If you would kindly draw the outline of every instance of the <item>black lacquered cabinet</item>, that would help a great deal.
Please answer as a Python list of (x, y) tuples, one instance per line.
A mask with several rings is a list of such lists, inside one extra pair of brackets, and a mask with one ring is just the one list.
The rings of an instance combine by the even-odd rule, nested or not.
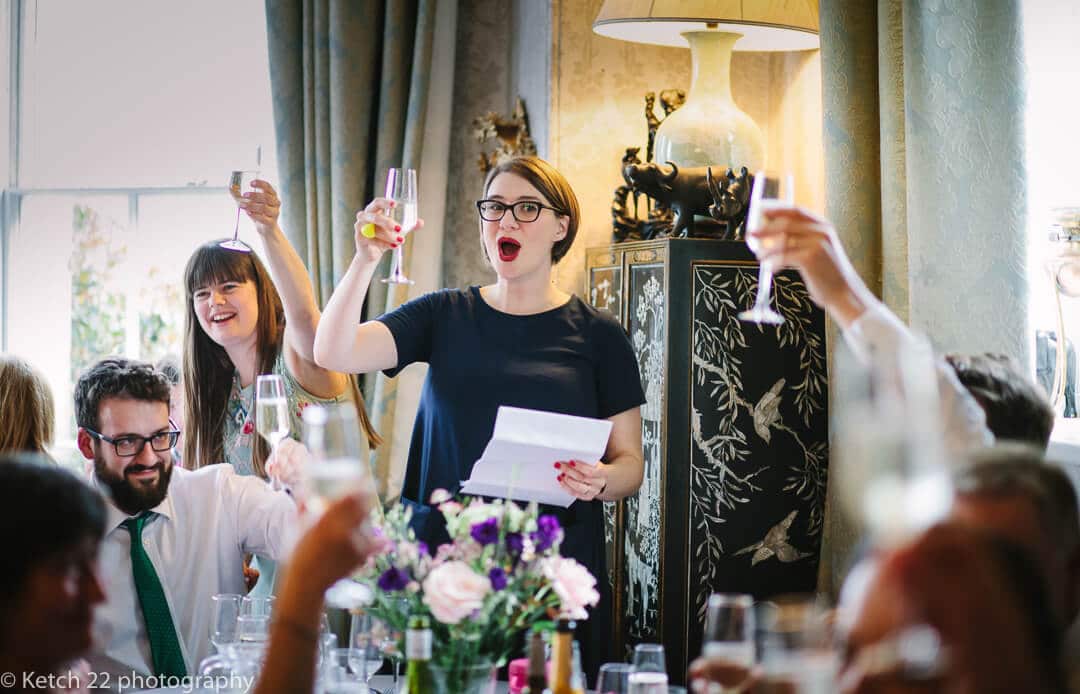
[(757, 263), (743, 243), (708, 239), (661, 239), (587, 249), (586, 295), (593, 305), (613, 312), (628, 330), (637, 358), (648, 403), (642, 408), (645, 479), (637, 496), (606, 505), (609, 576), (615, 591), (615, 644), (628, 654), (638, 642), (663, 642), (673, 683), (683, 681), (687, 663), (700, 653), (705, 601), (711, 592), (747, 592), (760, 599), (784, 593), (811, 592), (815, 588), (822, 531), (828, 457), (828, 396), (824, 315), (810, 300), (797, 272), (776, 275), (773, 304), (786, 320), (780, 327), (741, 322), (736, 314), (752, 305), (757, 289)]

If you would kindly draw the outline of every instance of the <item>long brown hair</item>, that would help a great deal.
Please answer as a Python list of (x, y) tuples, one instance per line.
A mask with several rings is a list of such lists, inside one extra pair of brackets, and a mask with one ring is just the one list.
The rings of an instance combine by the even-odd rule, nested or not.
[[(225, 461), (224, 448), (224, 430), (226, 413), (235, 367), (224, 348), (209, 337), (199, 323), (194, 306), (194, 293), (197, 289), (218, 283), (251, 281), (255, 286), (258, 311), (256, 330), (256, 373), (271, 373), (281, 347), (285, 321), (283, 305), (267, 270), (254, 252), (244, 253), (221, 248), (218, 241), (211, 241), (201, 246), (192, 254), (185, 269), (186, 311), (183, 363), (183, 383), (185, 395), (185, 429), (183, 459), (186, 466), (196, 468)], [(265, 477), (265, 461), (270, 451), (261, 437), (255, 436), (252, 441), (253, 468), (260, 477)]]
[(51, 390), (43, 375), (24, 360), (11, 354), (0, 354), (0, 452), (14, 452), (19, 451), (44, 452), (52, 442), (55, 423), (54, 402)]
[[(226, 412), (235, 367), (223, 347), (212, 340), (201, 327), (194, 309), (194, 293), (198, 288), (229, 281), (241, 282), (250, 281), (255, 285), (258, 310), (256, 333), (256, 373), (272, 373), (282, 346), (285, 323), (284, 309), (280, 297), (264, 265), (254, 252), (242, 253), (219, 247), (219, 241), (211, 241), (198, 248), (189, 259), (185, 272), (186, 310), (183, 365), (183, 384), (185, 395), (185, 425), (183, 458), (185, 465), (194, 468), (225, 461), (224, 450), (224, 432)], [(349, 384), (362, 428), (372, 449), (382, 442), (369, 419), (355, 376), (349, 375)], [(257, 475), (266, 478), (265, 463), (270, 451), (265, 441), (256, 435), (252, 448), (252, 465)]]

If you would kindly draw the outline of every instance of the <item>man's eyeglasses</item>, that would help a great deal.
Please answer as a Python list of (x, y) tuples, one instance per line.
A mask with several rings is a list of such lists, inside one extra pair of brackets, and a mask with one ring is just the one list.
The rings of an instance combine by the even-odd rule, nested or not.
[(522, 223), (532, 222), (537, 220), (543, 209), (548, 209), (559, 215), (564, 215), (564, 212), (556, 208), (531, 200), (521, 200), (511, 204), (507, 204), (496, 200), (480, 200), (476, 202), (481, 219), (490, 222), (496, 222), (501, 220), (509, 208), (515, 220)]
[(150, 443), (152, 450), (159, 452), (169, 451), (175, 446), (180, 432), (176, 430), (162, 431), (147, 437), (136, 435), (130, 435), (112, 438), (87, 428), (87, 433), (95, 438), (112, 444), (118, 457), (134, 457), (141, 453), (146, 443)]

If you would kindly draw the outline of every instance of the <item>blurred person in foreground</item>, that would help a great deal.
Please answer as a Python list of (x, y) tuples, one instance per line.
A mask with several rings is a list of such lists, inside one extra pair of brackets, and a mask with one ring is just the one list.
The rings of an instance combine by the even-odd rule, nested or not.
[[(107, 598), (99, 574), (99, 546), (106, 527), (107, 508), (101, 496), (71, 473), (40, 460), (0, 455), (0, 540), (5, 548), (3, 570), (0, 574), (0, 672), (16, 675), (15, 686), (3, 685), (7, 691), (41, 691), (40, 679), (24, 687), (24, 675), (59, 675), (52, 681), (70, 691), (86, 691), (104, 678), (85, 667), (64, 671), (70, 664), (91, 649), (94, 608)], [(346, 577), (372, 554), (382, 550), (383, 542), (365, 523), (377, 503), (373, 488), (334, 501), (301, 537), (287, 563), (271, 624), (267, 658), (254, 691), (258, 694), (294, 693), (313, 690), (324, 591), (337, 580)], [(34, 523), (19, 523), (50, 506), (64, 507), (65, 514), (46, 514)]]
[(846, 637), (839, 691), (862, 694), (874, 692), (947, 692), (951, 694), (979, 694), (1015, 692), (1058, 694), (1066, 691), (1060, 625), (1040, 569), (1026, 550), (1007, 540), (953, 523), (936, 526), (906, 544), (885, 553), (872, 570), (866, 589), (850, 604), (842, 606), (840, 626)]
[[(106, 521), (105, 505), (99, 495), (77, 477), (40, 455), (1, 453), (0, 458), (0, 546), (4, 547), (0, 576), (0, 672), (14, 674), (13, 687), (5, 680), (4, 689), (21, 691), (43, 688), (25, 684), (24, 677), (55, 675), (57, 685), (79, 691), (90, 684), (85, 680), (77, 687), (75, 681), (88, 675), (85, 665), (75, 662), (91, 648), (94, 607), (105, 599), (98, 571), (98, 552)], [(62, 514), (49, 509), (63, 509)]]
[(0, 354), (0, 453), (24, 451), (48, 454), (47, 449), (52, 445), (55, 426), (54, 399), (50, 388), (43, 375), (26, 361), (12, 354)]
[(1039, 449), (1019, 444), (1002, 445), (974, 454), (969, 463), (954, 474), (955, 495), (950, 517), (951, 521), (1001, 536), (1025, 548), (1037, 562), (1048, 585), (1050, 600), (1065, 638), (1065, 660), (1071, 692), (1080, 692), (1080, 626), (1076, 622), (1080, 609), (1080, 515), (1075, 487), (1060, 465), (1045, 459)]

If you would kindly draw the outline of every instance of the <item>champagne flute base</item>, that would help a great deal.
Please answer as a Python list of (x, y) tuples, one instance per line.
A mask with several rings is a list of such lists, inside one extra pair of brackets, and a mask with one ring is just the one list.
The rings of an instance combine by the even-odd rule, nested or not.
[(247, 253), (252, 252), (252, 248), (242, 241), (233, 239), (220, 242), (219, 246), (233, 251)]
[(738, 318), (743, 321), (747, 321), (765, 324), (779, 325), (784, 323), (784, 319), (781, 315), (769, 308), (755, 308), (738, 313)]

